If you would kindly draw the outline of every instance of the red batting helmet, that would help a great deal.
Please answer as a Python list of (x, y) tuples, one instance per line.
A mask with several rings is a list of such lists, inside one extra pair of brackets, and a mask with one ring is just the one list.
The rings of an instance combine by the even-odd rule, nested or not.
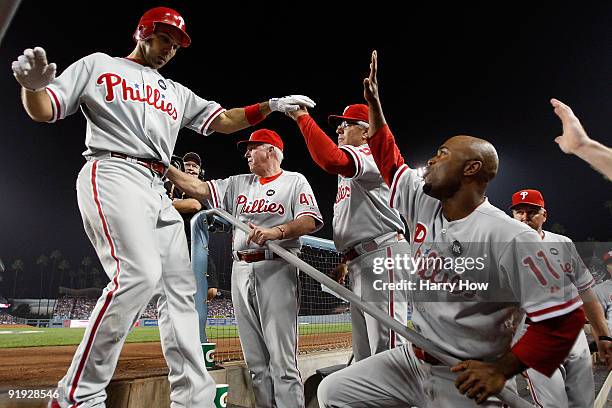
[(139, 22), (133, 37), (136, 41), (140, 40), (144, 40), (150, 37), (154, 32), (156, 24), (159, 23), (176, 28), (176, 31), (180, 37), (179, 43), (181, 47), (188, 47), (192, 41), (186, 31), (186, 27), (185, 22), (181, 15), (176, 11), (170, 8), (164, 7), (157, 7), (151, 9), (144, 13)]

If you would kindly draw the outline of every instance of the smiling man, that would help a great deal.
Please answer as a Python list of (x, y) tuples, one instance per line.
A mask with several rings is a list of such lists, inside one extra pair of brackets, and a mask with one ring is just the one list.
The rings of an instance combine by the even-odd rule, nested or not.
[(135, 47), (127, 58), (112, 57), (102, 53), (91, 54), (70, 65), (59, 77), (55, 78), (56, 64), (48, 64), (45, 51), (40, 47), (25, 50), (12, 65), (15, 77), (22, 87), (22, 100), (25, 110), (34, 121), (55, 122), (81, 109), (87, 121), (84, 156), (87, 160), (77, 179), (77, 198), (86, 232), (110, 280), (91, 315), (88, 327), (67, 373), (58, 383), (59, 397), (52, 406), (103, 406), (106, 399), (105, 389), (113, 374), (126, 336), (153, 294), (158, 298), (159, 320), (162, 347), (169, 369), (171, 407), (212, 407), (215, 393), (214, 383), (206, 371), (199, 341), (197, 317), (194, 305), (195, 279), (190, 271), (189, 256), (181, 218), (164, 191), (162, 178), (169, 164), (179, 131), (184, 126), (206, 136), (214, 132), (232, 133), (258, 123), (273, 111), (296, 110), (300, 104), (315, 106), (306, 96), (278, 98), (245, 107), (225, 110), (219, 103), (203, 99), (184, 86), (162, 76), (159, 72), (180, 50), (191, 43), (183, 17), (172, 8), (156, 7), (143, 14), (134, 33)]
[(299, 236), (316, 232), (324, 224), (310, 185), (302, 174), (281, 169), (284, 145), (280, 136), (276, 132), (266, 129), (261, 129), (252, 133), (249, 139), (238, 144), (246, 147), (244, 157), (247, 161), (251, 174), (242, 174), (219, 180), (202, 181), (188, 175), (173, 167), (168, 170), (168, 178), (189, 195), (207, 203), (212, 207), (224, 209), (252, 228), (249, 234), (234, 228), (233, 235), (233, 262), (231, 279), (232, 299), (239, 329), (240, 340), (246, 362), (251, 375), (257, 407), (303, 408), (305, 404), (303, 384), (297, 366), (297, 321), (299, 305), (298, 272), (296, 268), (279, 257), (268, 249), (266, 243), (273, 240), (291, 252), (298, 253), (300, 246)]

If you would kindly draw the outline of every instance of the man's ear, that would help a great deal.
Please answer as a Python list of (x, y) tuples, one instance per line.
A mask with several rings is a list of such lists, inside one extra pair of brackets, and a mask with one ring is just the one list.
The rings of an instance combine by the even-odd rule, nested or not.
[(483, 165), (482, 161), (478, 160), (470, 160), (465, 163), (463, 172), (465, 176), (471, 176), (475, 175), (481, 170)]

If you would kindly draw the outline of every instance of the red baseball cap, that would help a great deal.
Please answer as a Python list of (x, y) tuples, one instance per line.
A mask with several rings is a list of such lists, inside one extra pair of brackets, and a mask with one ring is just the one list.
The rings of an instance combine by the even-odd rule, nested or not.
[(510, 208), (511, 209), (515, 206), (521, 204), (528, 204), (544, 208), (545, 206), (544, 200), (542, 194), (538, 190), (528, 189), (524, 189), (526, 190), (521, 190), (513, 194), (512, 199), (512, 204)]
[(612, 262), (612, 250), (609, 251), (603, 254), (602, 258), (605, 264)]
[(329, 123), (334, 124), (344, 120), (361, 121), (369, 123), (369, 109), (367, 105), (363, 104), (354, 104), (346, 107), (344, 110), (342, 115), (330, 115), (328, 118)]
[(267, 143), (276, 147), (283, 151), (284, 145), (282, 140), (279, 134), (274, 131), (267, 129), (259, 129), (251, 134), (249, 140), (244, 140), (237, 142), (237, 146), (241, 148), (241, 144), (253, 142), (262, 143)]

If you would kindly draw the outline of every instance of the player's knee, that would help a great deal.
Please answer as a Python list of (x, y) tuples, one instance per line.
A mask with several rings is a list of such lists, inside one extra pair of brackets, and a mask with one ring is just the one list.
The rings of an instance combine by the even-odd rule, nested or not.
[(333, 398), (333, 394), (336, 387), (332, 378), (333, 374), (323, 379), (319, 385), (317, 391), (317, 397), (319, 404), (320, 408), (331, 408), (335, 406), (332, 404)]
[(139, 285), (138, 290), (142, 292), (143, 297), (147, 297), (148, 300), (152, 295), (156, 287), (159, 283), (161, 278), (161, 273), (147, 272), (143, 276)]

